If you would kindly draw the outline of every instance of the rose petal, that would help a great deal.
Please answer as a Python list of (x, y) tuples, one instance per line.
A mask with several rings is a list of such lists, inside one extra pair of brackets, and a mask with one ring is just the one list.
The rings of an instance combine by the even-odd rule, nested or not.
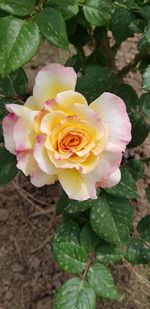
[(16, 147), (16, 151), (20, 153), (20, 152), (32, 149), (35, 141), (35, 134), (34, 130), (33, 123), (34, 118), (37, 113), (38, 112), (32, 112), (30, 111), (27, 115), (26, 117), (20, 117), (16, 123), (14, 127), (14, 139)]
[(3, 119), (2, 123), (3, 133), (5, 145), (6, 149), (12, 153), (15, 154), (15, 150), (16, 146), (15, 148), (14, 135), (14, 127), (18, 119), (18, 118), (15, 114), (11, 113), (10, 113)]
[(107, 146), (107, 150), (112, 151), (124, 151), (126, 147), (126, 145), (130, 142), (131, 138), (131, 124), (128, 115), (126, 111), (126, 107), (122, 99), (115, 95), (111, 93), (103, 93), (100, 97), (90, 104), (90, 107), (97, 112), (104, 123), (108, 129), (108, 139), (109, 141)]
[(115, 172), (111, 174), (109, 178), (107, 179), (104, 178), (100, 180), (97, 184), (97, 187), (108, 188), (110, 188), (116, 185), (120, 182), (121, 178), (121, 173), (119, 167)]
[(67, 115), (64, 112), (60, 111), (54, 111), (53, 113), (49, 113), (44, 116), (41, 122), (41, 124), (40, 128), (41, 132), (46, 133), (44, 134), (50, 135), (53, 128), (55, 128), (55, 126), (59, 124), (61, 119), (62, 119)]
[(23, 151), (17, 154), (17, 162), (18, 160), (17, 167), (18, 169), (22, 170), (23, 173), (27, 176), (31, 174), (35, 169), (37, 166), (37, 164), (34, 158), (33, 153), (27, 152), (23, 152)]
[(100, 181), (102, 179), (108, 179), (112, 173), (113, 173), (119, 168), (121, 161), (122, 157), (122, 153), (120, 152), (106, 152), (106, 151), (102, 153), (99, 158), (99, 161), (94, 171), (93, 172), (93, 177), (95, 177), (96, 181)]
[(59, 104), (59, 108), (65, 108), (69, 107), (74, 104), (77, 103), (81, 105), (81, 104), (86, 105), (87, 105), (87, 102), (83, 95), (77, 92), (70, 90), (66, 91), (63, 92), (59, 93), (58, 93), (55, 99), (56, 103)]
[(48, 157), (47, 151), (45, 147), (45, 140), (44, 136), (40, 135), (38, 135), (36, 139), (36, 143), (34, 147), (34, 157), (38, 164), (41, 170), (46, 173), (50, 175), (52, 175), (56, 174), (57, 170), (53, 164), (50, 160), (49, 155)]
[(55, 183), (56, 180), (57, 182), (57, 176), (55, 175), (49, 175), (43, 172), (38, 168), (32, 172), (30, 179), (31, 183), (35, 186), (38, 187), (42, 187), (42, 186), (51, 184)]
[(92, 181), (91, 177), (85, 177), (81, 175), (78, 171), (74, 169), (70, 170), (69, 169), (65, 169), (65, 170), (60, 171), (58, 175), (58, 178), (64, 190), (67, 194), (69, 197), (69, 198), (81, 201), (86, 200), (90, 198), (95, 199), (96, 197), (96, 192), (95, 185)]
[(35, 97), (31, 96), (26, 100), (26, 101), (24, 105), (25, 106), (29, 108), (31, 110), (40, 110), (41, 108), (41, 104), (39, 104), (39, 102)]
[(42, 108), (45, 101), (55, 98), (58, 93), (61, 92), (68, 90), (74, 90), (75, 88), (77, 76), (73, 68), (69, 67), (65, 67), (59, 64), (50, 64), (45, 67), (37, 74), (36, 81), (35, 85), (33, 89), (33, 95), (36, 99), (41, 107)]
[(11, 113), (13, 113), (17, 116), (19, 117), (24, 116), (26, 116), (30, 110), (28, 107), (22, 105), (16, 104), (6, 104), (5, 106), (7, 110)]

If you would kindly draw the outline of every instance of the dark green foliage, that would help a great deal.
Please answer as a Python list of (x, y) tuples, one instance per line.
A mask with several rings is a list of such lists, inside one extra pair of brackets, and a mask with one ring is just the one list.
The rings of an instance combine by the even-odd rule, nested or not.
[(68, 40), (66, 31), (66, 27), (62, 14), (58, 10), (51, 8), (45, 8), (44, 10), (37, 15), (36, 15), (35, 19), (40, 30), (43, 35), (49, 42), (58, 47), (67, 49), (68, 47)]
[(137, 240), (132, 240), (129, 246), (128, 250), (128, 254), (127, 256), (130, 263), (135, 264), (150, 264), (150, 248), (149, 244), (148, 244), (142, 239), (135, 239)]
[(57, 309), (63, 309), (61, 308), (68, 309), (73, 309), (82, 308), (91, 309), (95, 309), (96, 301), (95, 303), (96, 297), (96, 296), (93, 290), (87, 282), (82, 280), (78, 278), (72, 278), (63, 284), (59, 289), (56, 295), (54, 304), (54, 308)]
[(0, 94), (10, 97), (13, 97), (20, 96), (26, 93), (27, 89), (28, 80), (26, 75), (23, 69), (20, 69), (12, 73), (5, 78), (2, 78), (0, 75)]
[(118, 299), (118, 295), (113, 279), (111, 274), (107, 267), (99, 263), (96, 263), (89, 268), (87, 275), (89, 285), (90, 285), (98, 296), (110, 299)]
[(134, 20), (134, 16), (129, 10), (122, 8), (117, 8), (114, 12), (112, 16), (111, 25), (111, 29), (117, 45), (121, 44), (122, 42), (128, 38), (128, 37), (133, 36), (133, 32), (134, 33), (131, 26)]
[(108, 69), (97, 65), (91, 65), (87, 66), (85, 71), (83, 75), (78, 79), (77, 84), (76, 90), (84, 95), (88, 101), (88, 103), (90, 103), (95, 99), (101, 95), (104, 91), (111, 91), (113, 84), (115, 80), (115, 74)]
[(99, 203), (95, 203), (91, 210), (90, 219), (93, 230), (98, 234), (100, 238), (112, 244), (119, 245), (122, 243), (127, 243), (129, 240), (129, 236), (132, 223), (132, 208), (130, 203), (125, 199), (111, 196), (107, 195), (104, 195), (99, 197)]
[(16, 163), (16, 157), (8, 152), (6, 149), (1, 147), (0, 150), (0, 185), (2, 185), (6, 184), (12, 180), (15, 176), (17, 172)]

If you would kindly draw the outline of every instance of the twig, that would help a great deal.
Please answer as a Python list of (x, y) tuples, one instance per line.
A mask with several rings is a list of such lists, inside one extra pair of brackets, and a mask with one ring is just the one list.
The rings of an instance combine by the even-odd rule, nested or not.
[(133, 266), (129, 263), (128, 262), (126, 259), (123, 259), (124, 265), (131, 271), (129, 272), (133, 272), (138, 279), (139, 281), (140, 282), (146, 286), (150, 289), (150, 282), (145, 278), (138, 273), (136, 271), (134, 267), (131, 267)]
[(30, 199), (28, 197), (25, 190), (20, 187), (14, 182), (12, 182), (15, 188), (20, 195), (29, 203), (35, 208), (33, 209), (37, 209), (37, 212), (34, 213), (29, 216), (30, 217), (34, 217), (42, 215), (48, 216), (49, 218), (49, 213), (51, 213), (51, 209), (50, 208), (48, 209), (44, 209), (37, 205)]
[(33, 254), (40, 250), (44, 248), (47, 243), (50, 242), (51, 238), (52, 240), (52, 235), (50, 236), (39, 246), (31, 251), (31, 254)]
[(24, 193), (23, 191), (22, 193), (22, 190), (14, 181), (12, 182), (15, 188), (20, 195), (26, 200), (34, 207), (36, 207), (35, 203), (30, 200)]
[(87, 262), (85, 270), (83, 274), (81, 284), (79, 288), (79, 290), (81, 290), (84, 282), (85, 280), (85, 276), (86, 278), (87, 273), (92, 261), (93, 257), (94, 256), (90, 256)]
[[(43, 215), (46, 216), (50, 217), (49, 216), (49, 214), (53, 211), (50, 209), (44, 209), (42, 210), (41, 208), (39, 212), (35, 212), (35, 213), (29, 215), (30, 218), (32, 218)], [(37, 205), (36, 207), (38, 207)]]
[(22, 264), (23, 266), (23, 260), (22, 256), (21, 251), (18, 244), (16, 239), (14, 237), (14, 244), (20, 260), (21, 265)]

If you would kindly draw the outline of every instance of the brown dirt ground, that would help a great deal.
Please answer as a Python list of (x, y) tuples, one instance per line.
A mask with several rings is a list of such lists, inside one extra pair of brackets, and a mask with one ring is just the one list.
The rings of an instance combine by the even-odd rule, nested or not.
[[(55, 217), (55, 205), (62, 189), (57, 185), (37, 189), (30, 184), (28, 179), (20, 173), (10, 184), (0, 188), (1, 199), (0, 200), (0, 300), (0, 309), (53, 309), (53, 297), (56, 290), (67, 277), (55, 263), (52, 257), (49, 241), (55, 227), (61, 219)], [(131, 268), (128, 265), (120, 264), (112, 268), (114, 277), (121, 295), (121, 300), (117, 303), (106, 301), (98, 300), (97, 305), (97, 309), (146, 309), (150, 308), (150, 298), (148, 284), (150, 277), (150, 268), (142, 266)], [(49, 62), (57, 62), (64, 63), (66, 59), (73, 51), (65, 52), (50, 46), (46, 43), (43, 43), (38, 54), (31, 63), (25, 66), (25, 68), (30, 80), (29, 91), (32, 89), (34, 79), (37, 72), (42, 66)], [(135, 221), (137, 222), (141, 217), (150, 212), (146, 198), (144, 189), (150, 184), (150, 166), (145, 165), (145, 179), (138, 181), (138, 188), (140, 197), (134, 206), (135, 212)], [(120, 68), (132, 59), (136, 51), (136, 44), (139, 38), (135, 37), (126, 41), (118, 53), (116, 62), (118, 67)], [(150, 139), (148, 138), (143, 145), (131, 151), (135, 158), (145, 157), (149, 156), (150, 144)], [(141, 78), (138, 73), (130, 73), (126, 78), (139, 94), (141, 93), (140, 84)]]

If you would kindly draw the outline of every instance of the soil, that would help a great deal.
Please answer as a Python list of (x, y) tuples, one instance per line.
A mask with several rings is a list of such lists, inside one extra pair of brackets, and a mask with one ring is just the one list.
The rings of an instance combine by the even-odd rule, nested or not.
[[(46, 186), (40, 189), (35, 188), (29, 183), (29, 179), (24, 177), (22, 174), (18, 174), (10, 184), (0, 188), (1, 199), (0, 200), (0, 294), (0, 309), (53, 309), (53, 299), (55, 292), (60, 285), (64, 282), (68, 275), (57, 266), (52, 257), (50, 243), (50, 239), (56, 226), (62, 219), (55, 216), (55, 205), (61, 193), (60, 185)], [(121, 295), (121, 299), (118, 303), (109, 301), (98, 300), (97, 305), (97, 309), (146, 309), (150, 308), (150, 299), (148, 285), (148, 281), (150, 278), (150, 268), (146, 266), (131, 267), (130, 265), (120, 264), (112, 268), (114, 277)], [(38, 54), (31, 63), (25, 66), (26, 71), (30, 81), (29, 92), (31, 91), (37, 71), (47, 63), (54, 62), (65, 63), (65, 59), (70, 55), (70, 52), (64, 52), (45, 43), (43, 43)], [(138, 189), (140, 197), (134, 205), (135, 215), (135, 222), (139, 222), (140, 218), (150, 212), (144, 189), (150, 184), (150, 166), (145, 164), (145, 178), (138, 181)], [(133, 58), (136, 51), (136, 44), (139, 37), (135, 37), (126, 41), (117, 55), (116, 65), (120, 68)], [(147, 138), (143, 145), (131, 151), (131, 154), (137, 158), (149, 156), (150, 142), (150, 138)], [(126, 78), (139, 94), (141, 93), (141, 78), (139, 73), (130, 73)]]

